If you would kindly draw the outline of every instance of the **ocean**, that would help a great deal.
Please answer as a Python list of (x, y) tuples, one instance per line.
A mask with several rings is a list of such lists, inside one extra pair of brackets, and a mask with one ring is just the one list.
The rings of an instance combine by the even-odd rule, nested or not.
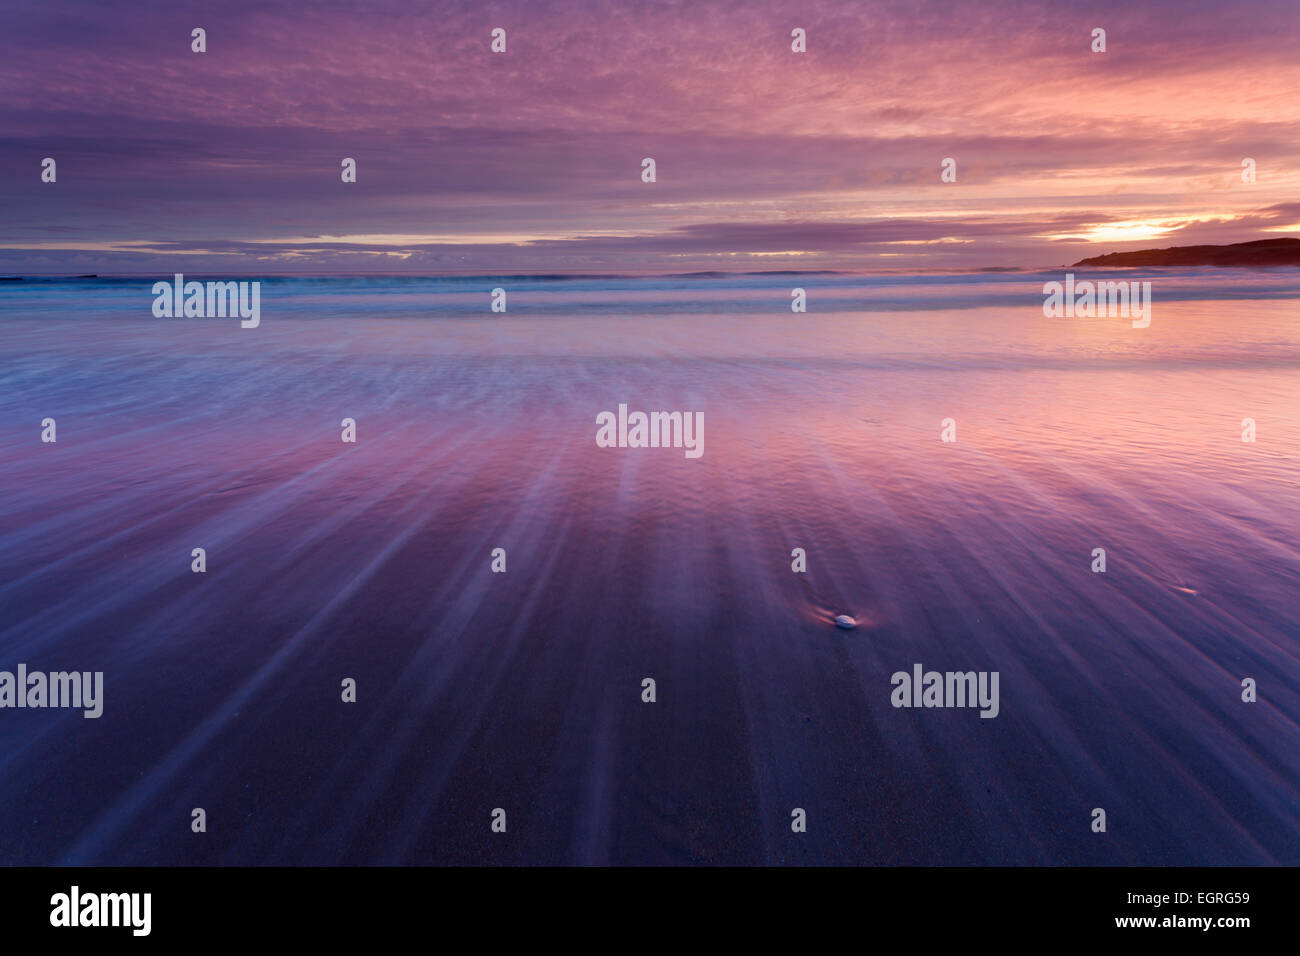
[[(1300, 863), (1300, 272), (1187, 269), (1108, 272), (1153, 283), (1152, 320), (1045, 317), (1043, 284), (1066, 273), (262, 278), (259, 327), (228, 318), (154, 318), (153, 276), (0, 282), (0, 670), (103, 672), (103, 716), (56, 708), (0, 709), (0, 864), (544, 864), (1203, 865)], [(704, 450), (597, 446), (597, 415), (620, 409), (701, 413)], [(893, 674), (925, 670), (1000, 674), (999, 710), (893, 706)], [(492, 289), (506, 290), (507, 312), (490, 311)], [(807, 312), (791, 312), (792, 289), (806, 290)]]

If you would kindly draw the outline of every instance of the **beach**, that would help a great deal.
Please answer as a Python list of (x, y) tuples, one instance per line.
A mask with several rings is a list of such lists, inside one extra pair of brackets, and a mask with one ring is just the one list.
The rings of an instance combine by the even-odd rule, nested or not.
[[(1153, 320), (1045, 318), (1040, 274), (533, 279), (349, 277), (265, 280), (257, 329), (233, 319), (154, 319), (150, 278), (7, 283), (0, 292), (0, 667), (104, 672), (103, 713), (15, 709), (0, 724), (0, 857), (6, 864), (636, 864), (1203, 865), (1300, 863), (1300, 346), (1294, 270), (1187, 270), (1155, 275)], [(1000, 673), (1000, 712), (892, 707), (891, 674), (924, 669)], [(598, 447), (597, 415), (619, 407), (702, 413), (705, 449)], [(488, 311), (492, 287), (508, 290), (508, 312)], [(792, 288), (807, 289), (808, 312), (790, 312)], [(40, 441), (44, 418), (57, 420), (57, 442)], [(191, 832), (192, 809), (206, 810), (206, 833)], [(1242, 701), (1242, 679), (1257, 681), (1258, 701)], [(488, 827), (495, 808), (509, 818), (504, 835)], [(806, 810), (807, 833), (791, 832), (794, 809)], [(1105, 808), (1107, 832), (1092, 832), (1092, 810)], [(792, 572), (792, 549), (805, 549), (807, 572)], [(506, 550), (507, 571), (492, 572), (492, 549)], [(191, 572), (192, 549), (205, 549), (206, 571)], [(341, 442), (344, 418), (356, 421), (356, 443)], [(356, 680), (356, 703), (340, 699), (344, 679)]]

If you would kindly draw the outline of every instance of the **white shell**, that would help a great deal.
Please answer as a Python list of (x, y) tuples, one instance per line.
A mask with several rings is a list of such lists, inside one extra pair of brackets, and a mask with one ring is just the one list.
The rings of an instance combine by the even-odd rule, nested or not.
[(853, 617), (846, 615), (840, 615), (835, 618), (836, 626), (843, 629), (851, 629), (856, 627), (857, 623)]

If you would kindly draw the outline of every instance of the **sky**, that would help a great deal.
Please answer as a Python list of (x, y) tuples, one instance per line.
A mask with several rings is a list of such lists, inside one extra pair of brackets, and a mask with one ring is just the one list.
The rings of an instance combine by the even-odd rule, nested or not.
[[(6, 0), (0, 10), (0, 273), (533, 273), (1050, 268), (1113, 251), (1300, 235), (1300, 2), (876, 3), (816, 0), (510, 0), (468, 3), (87, 2)], [(340, 181), (344, 157), (357, 160), (357, 182)], [(506, 53), (491, 52), (491, 31), (506, 30)], [(55, 158), (57, 182), (40, 181), (45, 157)], [(794, 28), (806, 30), (807, 53), (791, 51)], [(1106, 30), (1106, 53), (1092, 53), (1092, 30)], [(955, 159), (957, 182), (941, 182), (943, 159)], [(206, 30), (206, 53), (190, 50), (195, 27)], [(1241, 181), (1245, 158), (1256, 160), (1256, 182)], [(656, 182), (641, 181), (645, 157), (656, 162)]]

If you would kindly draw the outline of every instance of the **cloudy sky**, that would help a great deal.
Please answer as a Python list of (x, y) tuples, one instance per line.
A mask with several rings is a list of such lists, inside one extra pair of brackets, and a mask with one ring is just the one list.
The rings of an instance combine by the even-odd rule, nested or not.
[[(5, 0), (0, 15), (0, 270), (6, 273), (546, 272), (1051, 267), (1114, 250), (1300, 235), (1300, 2), (1283, 2), (868, 3), (845, 0), (503, 0), (499, 2), (363, 3)], [(489, 51), (493, 27), (507, 30), (507, 53)], [(339, 180), (344, 156), (357, 159), (357, 183)], [(793, 28), (807, 30), (807, 54), (790, 51)], [(207, 30), (207, 53), (190, 52), (194, 27)], [(957, 161), (957, 183), (939, 181), (944, 157)], [(642, 158), (656, 159), (657, 183), (641, 182)], [(57, 161), (57, 183), (40, 182), (43, 158)], [(1107, 53), (1089, 50), (1096, 26), (1107, 30)], [(1242, 159), (1257, 162), (1257, 183), (1242, 183)]]

